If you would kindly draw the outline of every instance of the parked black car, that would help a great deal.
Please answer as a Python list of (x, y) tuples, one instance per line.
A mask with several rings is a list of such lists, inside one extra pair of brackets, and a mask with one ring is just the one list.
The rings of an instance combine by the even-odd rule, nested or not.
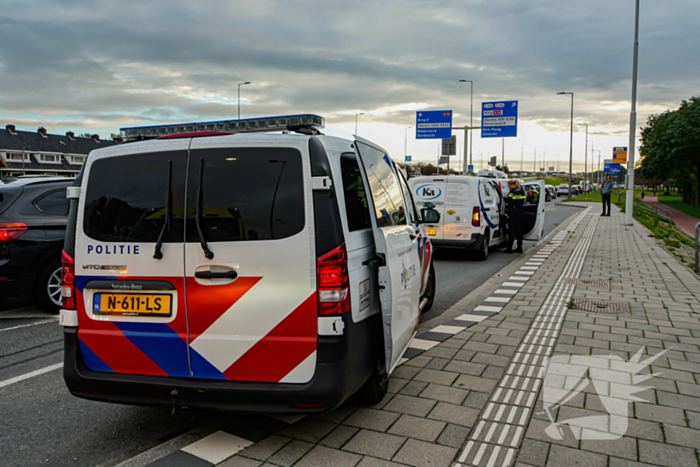
[(73, 179), (62, 177), (28, 176), (29, 177), (6, 177), (0, 180), (0, 297), (13, 298), (31, 298), (36, 305), (49, 312), (58, 313), (61, 306), (61, 259), (69, 205), (65, 189), (72, 184)]

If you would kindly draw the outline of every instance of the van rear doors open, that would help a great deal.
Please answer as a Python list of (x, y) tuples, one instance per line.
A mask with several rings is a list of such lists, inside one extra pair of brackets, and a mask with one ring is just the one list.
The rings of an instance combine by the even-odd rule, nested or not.
[(524, 224), (522, 229), (523, 233), (523, 238), (527, 240), (537, 240), (542, 237), (544, 228), (545, 210), (545, 182), (542, 180), (523, 182), (523, 187), (527, 194), (523, 209), (524, 213), (523, 220)]

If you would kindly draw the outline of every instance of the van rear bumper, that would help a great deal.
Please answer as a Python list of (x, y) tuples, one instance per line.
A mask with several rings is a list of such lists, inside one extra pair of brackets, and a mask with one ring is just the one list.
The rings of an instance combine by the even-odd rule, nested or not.
[(457, 248), (469, 250), (477, 250), (480, 248), (483, 234), (472, 234), (472, 238), (469, 240), (444, 240), (430, 239), (431, 244), (435, 247), (440, 248)]
[[(375, 350), (361, 338), (352, 344), (352, 351), (348, 353), (348, 335), (337, 337), (319, 336), (316, 371), (312, 380), (305, 384), (290, 384), (243, 382), (134, 375), (91, 371), (85, 365), (78, 343), (77, 328), (64, 328), (64, 379), (71, 393), (75, 396), (92, 400), (137, 405), (159, 405), (253, 413), (304, 413), (329, 411), (340, 405), (368, 379), (376, 361)], [(367, 330), (356, 329), (349, 333), (357, 335)], [(315, 404), (300, 407), (293, 404)], [(368, 323), (364, 326), (352, 326), (363, 329)]]

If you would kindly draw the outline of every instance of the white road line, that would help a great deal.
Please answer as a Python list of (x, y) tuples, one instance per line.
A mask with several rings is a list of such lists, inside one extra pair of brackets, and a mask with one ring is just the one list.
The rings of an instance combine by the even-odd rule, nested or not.
[(57, 364), (46, 367), (29, 373), (5, 380), (0, 382), (0, 388), (6, 387), (18, 382), (20, 382), (40, 375), (63, 367), (63, 362)]
[(0, 332), (10, 331), (12, 330), (29, 327), (48, 323), (53, 322), (57, 322), (59, 318), (53, 318), (45, 320), (29, 324), (21, 325), (3, 329), (0, 329)]

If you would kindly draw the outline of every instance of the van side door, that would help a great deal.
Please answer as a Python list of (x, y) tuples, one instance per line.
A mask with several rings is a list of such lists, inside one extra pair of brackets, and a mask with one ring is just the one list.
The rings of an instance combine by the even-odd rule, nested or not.
[(524, 183), (523, 187), (526, 192), (526, 199), (523, 208), (523, 238), (527, 240), (538, 240), (542, 235), (544, 226), (545, 212), (545, 182), (542, 180), (537, 180)]
[(414, 226), (409, 223), (407, 209), (395, 167), (386, 152), (368, 142), (356, 140), (355, 145), (364, 182), (369, 192), (368, 201), (370, 208), (372, 226), (378, 259), (378, 277), (382, 315), (387, 374), (391, 374), (411, 341), (418, 323), (421, 280), (418, 241), (419, 237)]

